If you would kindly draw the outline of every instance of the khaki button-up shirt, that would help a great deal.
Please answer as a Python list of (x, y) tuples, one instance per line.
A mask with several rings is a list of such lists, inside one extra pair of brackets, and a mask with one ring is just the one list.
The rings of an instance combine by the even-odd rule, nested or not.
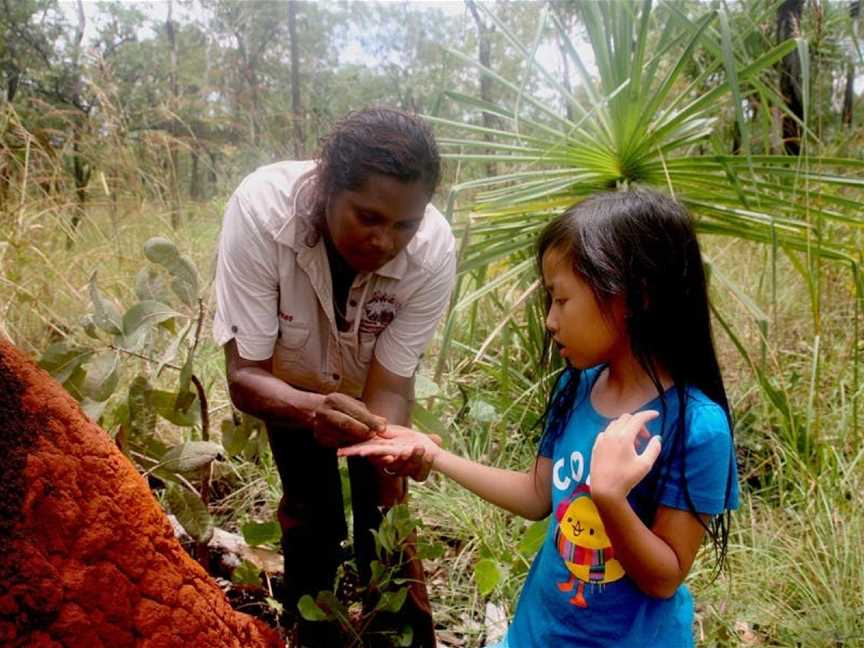
[(331, 275), (324, 241), (304, 216), (315, 162), (285, 162), (262, 167), (243, 180), (226, 207), (218, 248), (214, 337), (220, 346), (235, 338), (240, 356), (250, 360), (273, 358), (274, 375), (296, 387), (321, 393), (338, 391), (356, 396), (361, 395), (371, 360), (374, 356), (383, 367), (400, 376), (412, 376), (442, 314), (446, 310), (454, 282), (456, 266), (455, 241), (448, 223), (433, 206), (428, 205), (420, 227), (405, 249), (376, 272), (357, 274), (350, 289), (345, 316), (349, 329), (339, 332), (334, 312)]

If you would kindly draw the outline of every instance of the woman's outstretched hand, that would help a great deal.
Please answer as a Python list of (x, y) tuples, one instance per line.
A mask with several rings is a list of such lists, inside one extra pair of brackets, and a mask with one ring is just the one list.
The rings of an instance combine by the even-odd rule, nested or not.
[(338, 449), (338, 456), (359, 456), (368, 458), (394, 475), (409, 476), (416, 481), (422, 481), (426, 479), (441, 448), (441, 439), (436, 435), (429, 435), (399, 425), (389, 425), (376, 436), (365, 441)]
[[(591, 487), (592, 497), (623, 498), (647, 475), (661, 452), (660, 436), (651, 436), (645, 425), (659, 415), (658, 411), (648, 410), (632, 414), (625, 414), (611, 422), (606, 429), (597, 436), (593, 447), (591, 461)], [(650, 439), (641, 454), (637, 451), (639, 438)]]

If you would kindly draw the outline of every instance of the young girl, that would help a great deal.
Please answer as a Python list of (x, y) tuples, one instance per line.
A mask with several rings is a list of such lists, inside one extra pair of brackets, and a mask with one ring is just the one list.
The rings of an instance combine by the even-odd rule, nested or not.
[(431, 466), (492, 503), (534, 521), (553, 514), (545, 542), (534, 561), (502, 647), (593, 646), (633, 648), (692, 646), (693, 602), (683, 582), (706, 533), (714, 545), (718, 570), (725, 559), (729, 514), (738, 504), (737, 478), (728, 404), (712, 341), (706, 285), (700, 251), (688, 214), (677, 202), (658, 194), (641, 190), (597, 195), (575, 205), (546, 227), (538, 242), (537, 257), (547, 294), (547, 329), (567, 365), (552, 394), (536, 463), (527, 473), (487, 467), (453, 455), (421, 433), (390, 425), (384, 436), (340, 450), (341, 455), (379, 456), (396, 460), (422, 455)]

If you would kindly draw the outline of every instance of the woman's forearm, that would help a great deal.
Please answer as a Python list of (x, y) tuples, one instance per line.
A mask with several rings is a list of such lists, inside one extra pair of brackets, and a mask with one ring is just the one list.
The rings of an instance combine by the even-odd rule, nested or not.
[(232, 401), (237, 408), (244, 412), (267, 421), (291, 422), (312, 428), (314, 420), (314, 413), (324, 400), (323, 395), (294, 388), (264, 369), (256, 367), (245, 367), (234, 372), (229, 378), (229, 388)]
[(645, 594), (659, 598), (670, 598), (686, 576), (675, 552), (667, 543), (642, 522), (633, 510), (626, 498), (614, 497), (605, 497), (599, 493), (592, 493), (592, 499), (599, 513), (614, 550), (615, 558), (620, 562), (627, 574)]
[(491, 467), (465, 459), (442, 449), (436, 454), (431, 467), (444, 474), (475, 494), (495, 505), (528, 519), (539, 520), (549, 514), (551, 505), (548, 493), (544, 496), (538, 487), (533, 471), (521, 472)]

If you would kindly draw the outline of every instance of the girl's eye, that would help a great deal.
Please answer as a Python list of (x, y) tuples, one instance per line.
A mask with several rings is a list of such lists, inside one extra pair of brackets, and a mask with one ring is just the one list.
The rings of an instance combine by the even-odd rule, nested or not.
[(363, 212), (358, 212), (358, 220), (362, 223), (367, 225), (371, 225), (376, 222), (376, 218), (370, 214)]
[(554, 303), (562, 307), (567, 300), (563, 298), (556, 298), (555, 300), (554, 298)]

